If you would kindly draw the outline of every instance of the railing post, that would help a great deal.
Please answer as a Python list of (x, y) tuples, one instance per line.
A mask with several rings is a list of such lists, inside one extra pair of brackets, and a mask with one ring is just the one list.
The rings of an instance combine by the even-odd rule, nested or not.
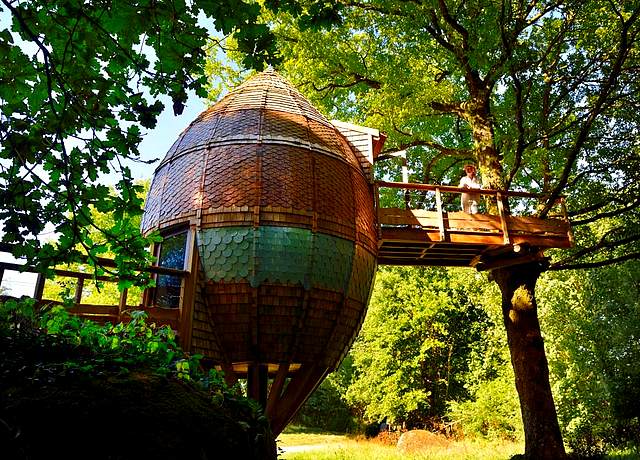
[(376, 217), (376, 223), (377, 227), (378, 239), (381, 240), (382, 238), (382, 230), (380, 220), (380, 212), (379, 191), (379, 187), (377, 183), (374, 183), (373, 185), (374, 201)]
[(496, 195), (497, 206), (501, 223), (504, 244), (506, 245), (510, 244), (510, 240), (508, 228), (507, 217), (505, 212), (505, 208), (503, 200), (503, 195), (499, 192), (497, 192)]
[[(401, 155), (402, 163), (402, 180), (405, 184), (409, 182), (409, 177), (407, 161), (406, 151), (397, 152)], [(405, 189), (404, 192), (405, 209), (409, 210), (411, 208), (410, 193), (409, 189)]]
[(444, 217), (441, 194), (440, 190), (437, 186), (435, 189), (436, 206), (437, 205), (438, 220), (440, 239), (440, 241), (445, 241), (446, 237), (444, 222)]
[(42, 273), (38, 273), (35, 287), (34, 292), (34, 297), (37, 301), (41, 301), (42, 299), (45, 283), (46, 278), (45, 277)]
[(121, 293), (119, 301), (118, 310), (118, 321), (120, 321), (124, 311), (128, 308), (127, 307), (128, 290), (126, 287)]
[(76, 288), (74, 296), (74, 303), (77, 307), (81, 302), (84, 284), (84, 277), (78, 277), (77, 280)]
[(196, 238), (196, 227), (191, 227), (188, 233), (186, 245), (187, 251), (185, 255), (185, 260), (183, 268), (187, 272), (182, 278), (181, 285), (179, 331), (180, 345), (185, 351), (189, 351), (191, 347), (193, 328), (193, 320), (195, 305), (195, 295), (196, 293), (198, 272), (200, 264), (199, 259), (199, 255)]
[(571, 247), (574, 247), (575, 245), (574, 237), (570, 223), (567, 210), (566, 201), (564, 197), (562, 197), (558, 200), (560, 200), (561, 210), (563, 219), (567, 224), (568, 229), (567, 234)]

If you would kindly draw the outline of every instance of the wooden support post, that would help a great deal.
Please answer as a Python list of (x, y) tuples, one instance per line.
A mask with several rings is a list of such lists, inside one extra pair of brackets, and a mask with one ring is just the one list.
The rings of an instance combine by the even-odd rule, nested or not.
[(179, 332), (180, 344), (183, 349), (188, 352), (191, 348), (193, 318), (199, 269), (199, 254), (196, 239), (196, 228), (192, 227), (187, 234), (186, 251), (185, 261), (183, 269), (189, 272), (182, 280), (181, 295), (179, 309), (180, 307)]
[(289, 363), (280, 363), (278, 369), (277, 373), (272, 383), (270, 388), (265, 412), (270, 419), (276, 405), (280, 399), (288, 373), (290, 365)]
[[(409, 183), (409, 176), (407, 162), (406, 151), (402, 151), (397, 153), (402, 157), (402, 179), (404, 183)], [(405, 209), (411, 209), (410, 194), (409, 189), (405, 189), (404, 193)]]
[(46, 279), (44, 275), (40, 273), (38, 273), (35, 287), (34, 292), (34, 297), (37, 301), (41, 301), (42, 299)]
[(267, 364), (261, 363), (253, 363), (249, 365), (247, 379), (247, 389), (248, 397), (258, 402), (264, 409), (267, 404), (268, 376), (268, 368)]
[(118, 308), (118, 321), (121, 321), (122, 316), (124, 312), (127, 308), (127, 305), (128, 289), (126, 288), (121, 292), (120, 296)]
[(505, 208), (502, 194), (498, 191), (496, 195), (497, 202), (497, 206), (501, 223), (503, 235), (504, 244), (506, 245), (510, 244), (510, 240), (508, 228), (507, 217), (505, 212)]
[(270, 421), (273, 434), (276, 436), (283, 430), (300, 407), (320, 383), (325, 376), (329, 373), (329, 369), (320, 365), (307, 365), (302, 366), (291, 379), (284, 393), (280, 399), (277, 409), (273, 411), (270, 417)]
[(4, 268), (2, 267), (0, 267), (0, 288), (2, 283), (4, 272)]
[(82, 296), (84, 285), (84, 277), (78, 277), (77, 280), (75, 292), (74, 297), (74, 304), (77, 306), (81, 304)]
[(436, 187), (435, 192), (436, 204), (437, 206), (438, 222), (440, 238), (440, 241), (445, 241), (446, 237), (444, 222), (444, 216), (441, 196), (440, 189)]

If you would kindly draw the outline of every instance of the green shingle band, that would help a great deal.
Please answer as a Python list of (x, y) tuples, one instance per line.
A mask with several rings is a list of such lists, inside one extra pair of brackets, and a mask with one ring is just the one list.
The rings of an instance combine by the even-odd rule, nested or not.
[(365, 251), (358, 251), (358, 259), (367, 258), (356, 262), (357, 289), (350, 286), (356, 248), (352, 241), (299, 228), (289, 227), (262, 226), (257, 228), (247, 227), (228, 227), (203, 229), (198, 232), (198, 245), (203, 267), (208, 280), (230, 282), (247, 280), (254, 288), (265, 282), (276, 282), (288, 284), (301, 284), (306, 289), (313, 287), (333, 290), (347, 294), (349, 290), (356, 298), (362, 297), (366, 300), (376, 264), (374, 257)]

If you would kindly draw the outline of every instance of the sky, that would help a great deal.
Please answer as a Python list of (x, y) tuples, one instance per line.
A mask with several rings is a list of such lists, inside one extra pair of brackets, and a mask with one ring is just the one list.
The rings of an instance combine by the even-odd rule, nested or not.
[(177, 117), (173, 113), (171, 100), (168, 98), (161, 99), (165, 106), (165, 109), (158, 118), (158, 122), (155, 128), (145, 133), (140, 145), (141, 159), (146, 160), (159, 159), (154, 165), (148, 165), (137, 163), (130, 164), (131, 171), (135, 179), (150, 179), (159, 162), (182, 132), (200, 113), (206, 109), (206, 102), (193, 93), (190, 93), (186, 104), (183, 113)]

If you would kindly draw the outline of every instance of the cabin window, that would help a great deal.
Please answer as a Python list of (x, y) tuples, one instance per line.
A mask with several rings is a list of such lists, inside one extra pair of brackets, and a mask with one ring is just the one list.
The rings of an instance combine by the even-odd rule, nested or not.
[[(183, 270), (185, 261), (186, 253), (187, 231), (165, 237), (160, 246), (158, 257), (158, 265), (162, 267)], [(159, 274), (156, 279), (155, 303), (158, 307), (167, 308), (178, 308), (180, 304), (180, 298), (182, 278), (178, 276)]]

